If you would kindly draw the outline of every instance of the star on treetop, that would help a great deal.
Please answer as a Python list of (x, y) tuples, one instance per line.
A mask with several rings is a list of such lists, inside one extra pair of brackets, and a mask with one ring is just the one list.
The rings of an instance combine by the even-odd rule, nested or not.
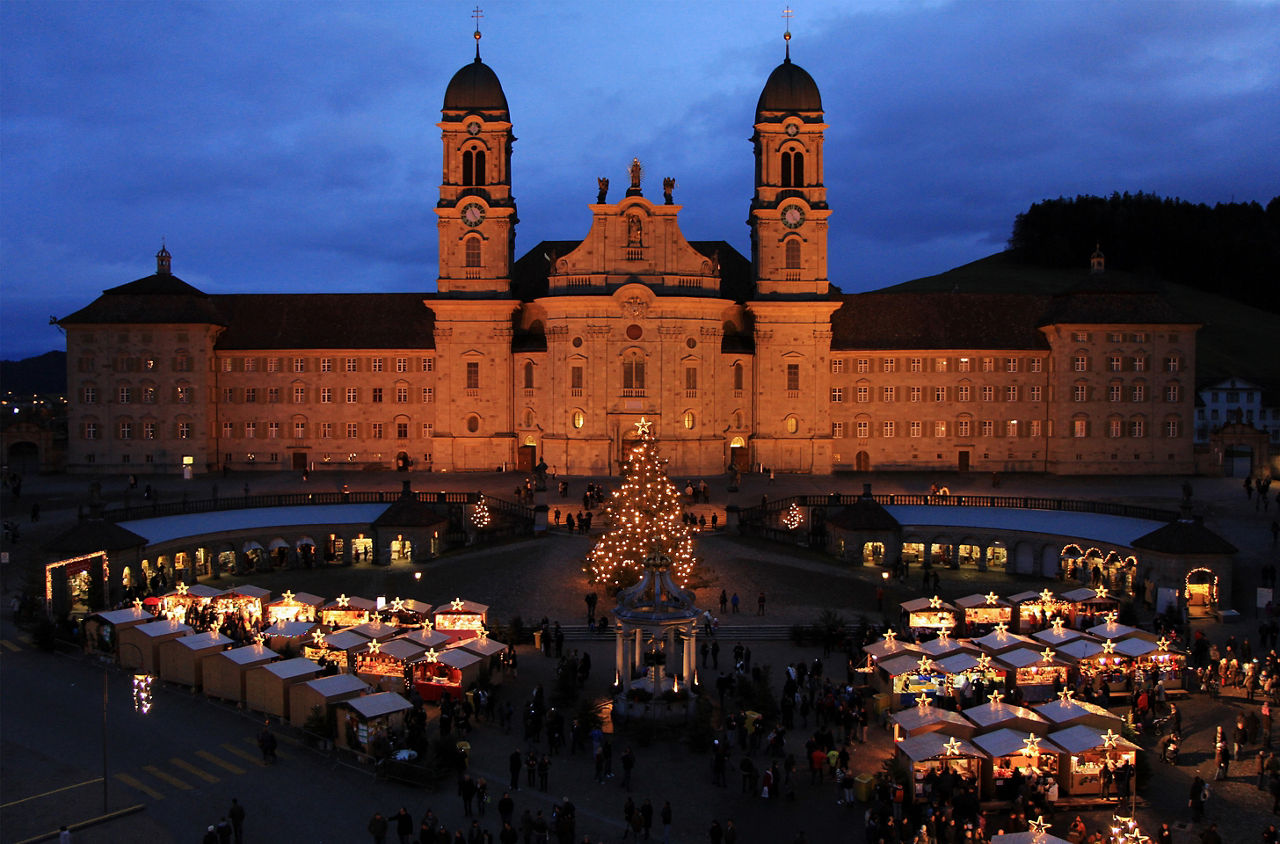
[(644, 437), (651, 434), (650, 430), (652, 423), (643, 416), (635, 425), (637, 435)]

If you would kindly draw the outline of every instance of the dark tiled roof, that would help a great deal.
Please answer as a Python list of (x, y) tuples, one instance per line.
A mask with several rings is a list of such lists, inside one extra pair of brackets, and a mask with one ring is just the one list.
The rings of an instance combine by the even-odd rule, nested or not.
[(60, 320), (59, 324), (225, 324), (211, 297), (173, 275), (159, 273), (126, 284), (105, 290), (101, 296), (89, 305)]
[(1153, 286), (1132, 277), (1100, 273), (1088, 277), (1064, 292), (1053, 297), (1040, 321), (1040, 325), (1067, 324), (1199, 324), (1195, 320), (1180, 312)]
[(1036, 328), (1049, 300), (1042, 296), (1012, 294), (901, 292), (842, 294), (843, 304), (832, 316), (832, 350), (876, 349), (1048, 349), (1047, 339)]
[(388, 507), (372, 524), (376, 527), (430, 527), (448, 522), (448, 517), (434, 509), (437, 505), (429, 504), (419, 501), (415, 497), (402, 495), (397, 501)]
[(114, 523), (100, 519), (89, 519), (80, 522), (45, 545), (46, 550), (60, 554), (75, 555), (91, 553), (98, 551), (114, 551), (141, 548), (147, 545), (147, 539)]
[(843, 508), (830, 515), (827, 520), (830, 525), (847, 530), (872, 531), (898, 531), (902, 525), (882, 506), (872, 498), (861, 495), (854, 504)]
[(250, 349), (434, 349), (434, 313), (423, 303), (427, 295), (411, 293), (362, 294), (232, 294), (213, 297), (218, 309), (226, 315), (228, 328), (219, 338), (216, 345), (217, 350)]
[(1131, 545), (1135, 548), (1171, 554), (1192, 555), (1229, 555), (1237, 553), (1238, 549), (1233, 545), (1212, 531), (1205, 527), (1199, 518), (1191, 519), (1182, 518), (1169, 523), (1162, 527), (1133, 541)]

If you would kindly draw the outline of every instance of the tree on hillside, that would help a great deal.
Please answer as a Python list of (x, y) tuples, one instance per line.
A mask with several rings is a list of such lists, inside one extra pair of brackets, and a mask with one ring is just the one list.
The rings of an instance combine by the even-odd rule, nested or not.
[(1280, 197), (1273, 198), (1265, 209), (1258, 203), (1221, 203), (1212, 207), (1145, 193), (1125, 193), (1105, 198), (1085, 195), (1039, 202), (1017, 216), (1007, 248), (1020, 262), (1043, 267), (1085, 267), (1096, 245), (1106, 254), (1107, 267), (1146, 275), (1235, 298), (1254, 306), (1280, 313), (1280, 243)]
[(606, 531), (587, 558), (587, 570), (589, 581), (615, 587), (630, 585), (637, 580), (645, 560), (654, 554), (670, 558), (673, 578), (682, 586), (687, 585), (695, 565), (692, 530), (682, 519), (683, 507), (679, 491), (667, 475), (649, 421), (642, 419), (636, 426), (638, 438), (628, 454), (622, 485), (605, 508)]

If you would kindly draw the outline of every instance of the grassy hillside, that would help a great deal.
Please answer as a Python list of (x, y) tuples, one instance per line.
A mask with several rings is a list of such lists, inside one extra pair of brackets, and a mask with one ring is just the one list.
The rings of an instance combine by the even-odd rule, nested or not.
[[(1201, 386), (1232, 376), (1241, 377), (1274, 391), (1280, 391), (1280, 316), (1230, 299), (1177, 284), (1144, 279), (1164, 292), (1169, 301), (1192, 320), (1204, 323), (1197, 336), (1197, 381)], [(1087, 267), (1077, 271), (1040, 268), (1017, 263), (1007, 253), (998, 253), (946, 272), (887, 288), (882, 292), (907, 291), (951, 291), (983, 293), (1015, 293), (1054, 294), (1085, 278)], [(1117, 271), (1114, 276), (1127, 276)]]

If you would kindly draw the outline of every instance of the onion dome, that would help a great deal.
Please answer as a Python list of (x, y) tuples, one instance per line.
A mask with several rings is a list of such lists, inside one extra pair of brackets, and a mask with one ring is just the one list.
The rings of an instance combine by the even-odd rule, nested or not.
[(757, 106), (757, 121), (761, 120), (761, 116), (766, 112), (822, 112), (822, 106), (820, 92), (812, 77), (804, 69), (791, 62), (789, 57), (776, 67), (770, 75), (760, 96)]

